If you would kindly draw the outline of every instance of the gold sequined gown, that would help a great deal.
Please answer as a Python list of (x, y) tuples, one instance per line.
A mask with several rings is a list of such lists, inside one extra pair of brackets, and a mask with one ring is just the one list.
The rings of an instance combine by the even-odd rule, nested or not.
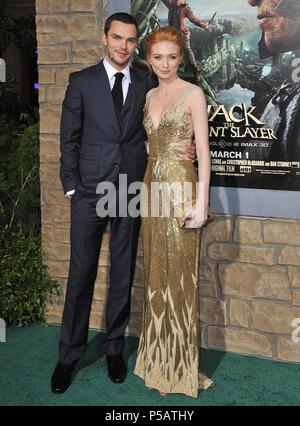
[(149, 113), (149, 105), (150, 95), (147, 100), (144, 111), (144, 125), (148, 136), (149, 148), (149, 159), (144, 181), (148, 190), (143, 189), (141, 194), (142, 210), (142, 233), (144, 256), (145, 286), (143, 313), (138, 353), (134, 373), (143, 379), (147, 387), (156, 389), (165, 393), (180, 393), (197, 398), (199, 388), (205, 389), (213, 385), (212, 381), (199, 370), (199, 339), (198, 316), (199, 309), (198, 300), (198, 276), (200, 229), (183, 229), (179, 227), (171, 204), (170, 217), (162, 217), (160, 204), (160, 217), (151, 217), (151, 183), (166, 182), (170, 184), (174, 182), (193, 182), (193, 199), (195, 195), (197, 176), (193, 163), (186, 159), (186, 146), (192, 143), (193, 129), (191, 118), (186, 114), (184, 96), (175, 101), (160, 120), (159, 127), (155, 127)]

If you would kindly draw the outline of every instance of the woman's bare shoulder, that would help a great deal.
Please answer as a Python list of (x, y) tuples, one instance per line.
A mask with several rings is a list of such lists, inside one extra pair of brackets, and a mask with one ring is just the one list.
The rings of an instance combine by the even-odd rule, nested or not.
[(149, 90), (146, 95), (146, 100), (148, 100), (156, 89), (157, 88), (153, 88)]
[(202, 88), (194, 84), (192, 84), (190, 83), (191, 88), (190, 91), (190, 95), (193, 96), (197, 96), (197, 95), (202, 97), (203, 95), (204, 97), (204, 92)]
[(203, 89), (196, 85), (190, 83), (190, 89), (187, 94), (187, 102), (191, 105), (197, 105), (201, 104), (206, 103), (206, 100), (205, 95)]

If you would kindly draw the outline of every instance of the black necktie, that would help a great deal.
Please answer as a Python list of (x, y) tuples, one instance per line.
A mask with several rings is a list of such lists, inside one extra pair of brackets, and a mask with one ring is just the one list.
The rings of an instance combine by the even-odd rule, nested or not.
[(125, 74), (121, 73), (116, 73), (115, 76), (115, 83), (112, 90), (112, 94), (115, 106), (118, 113), (120, 113), (121, 110), (123, 106), (123, 99), (122, 80)]

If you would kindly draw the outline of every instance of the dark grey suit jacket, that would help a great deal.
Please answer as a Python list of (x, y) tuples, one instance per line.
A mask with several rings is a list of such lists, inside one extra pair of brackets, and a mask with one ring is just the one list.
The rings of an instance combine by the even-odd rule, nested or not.
[(108, 78), (102, 60), (99, 64), (74, 73), (70, 74), (69, 83), (63, 104), (61, 122), (61, 164), (60, 175), (63, 187), (64, 193), (77, 188), (80, 184), (80, 191), (95, 193), (98, 183), (106, 181), (116, 182), (120, 172), (127, 173), (129, 183), (136, 181), (142, 181), (145, 172), (147, 157), (144, 143), (145, 139), (145, 131), (142, 124), (145, 99), (146, 94), (153, 84), (151, 80), (142, 73), (131, 69), (131, 103), (129, 111), (121, 125), (115, 110)]

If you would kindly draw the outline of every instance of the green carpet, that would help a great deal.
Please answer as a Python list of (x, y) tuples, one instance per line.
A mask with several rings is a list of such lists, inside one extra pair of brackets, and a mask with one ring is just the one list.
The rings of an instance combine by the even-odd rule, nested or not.
[(136, 338), (126, 338), (124, 353), (129, 372), (125, 382), (120, 385), (113, 384), (107, 377), (105, 357), (101, 350), (103, 335), (91, 330), (89, 334), (89, 345), (84, 357), (77, 365), (75, 377), (69, 389), (62, 395), (52, 395), (50, 388), (50, 379), (57, 360), (58, 343), (60, 328), (55, 326), (44, 328), (36, 325), (20, 329), (13, 327), (7, 328), (7, 343), (0, 343), (0, 406), (149, 406), (155, 407), (182, 406), (186, 407), (207, 406), (300, 406), (300, 365), (296, 364), (276, 362), (258, 358), (211, 350), (201, 350), (201, 369), (214, 379), (216, 386), (206, 391), (200, 391), (198, 399), (179, 395), (159, 396), (157, 392), (146, 389), (142, 380), (133, 374), (138, 342)]

